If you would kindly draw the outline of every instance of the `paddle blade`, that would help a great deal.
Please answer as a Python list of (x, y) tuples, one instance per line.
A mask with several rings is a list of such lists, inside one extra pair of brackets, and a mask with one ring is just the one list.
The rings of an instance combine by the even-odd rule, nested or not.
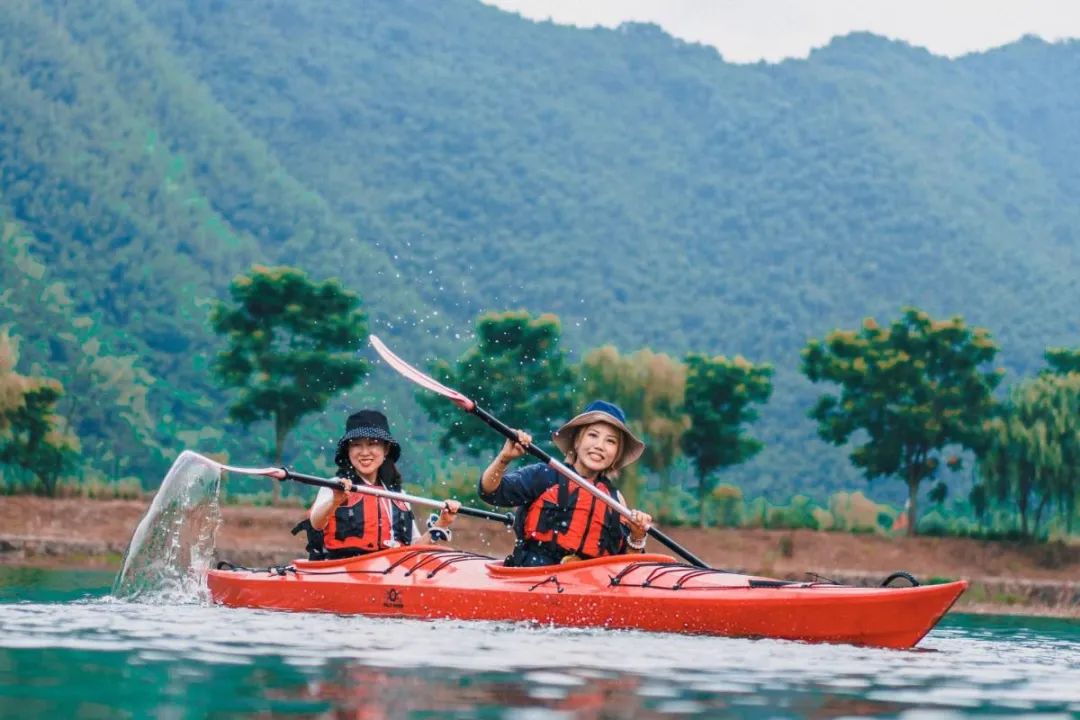
[(412, 366), (393, 353), (378, 337), (373, 334), (369, 336), (371, 345), (387, 364), (404, 376), (419, 385), (446, 397), (464, 410), (472, 412), (476, 403), (457, 391), (447, 387)]
[(281, 480), (285, 480), (285, 472), (282, 468), (272, 467), (254, 468), (256, 467), (243, 467), (227, 465), (193, 451), (185, 450), (181, 456), (188, 455), (193, 457), (205, 463), (216, 467), (220, 470), (241, 474), (255, 476), (266, 476)]

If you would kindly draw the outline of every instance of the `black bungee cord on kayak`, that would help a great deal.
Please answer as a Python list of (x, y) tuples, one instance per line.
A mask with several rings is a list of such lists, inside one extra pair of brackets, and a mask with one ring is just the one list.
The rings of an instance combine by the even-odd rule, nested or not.
[(881, 587), (889, 587), (892, 581), (896, 579), (906, 579), (913, 587), (922, 585), (913, 575), (905, 571), (898, 571), (891, 574), (881, 583)]
[(429, 551), (426, 557), (408, 569), (404, 574), (407, 577), (418, 571), (426, 565), (436, 560), (440, 560), (434, 569), (428, 571), (426, 578), (433, 578), (437, 572), (452, 564), (466, 560), (475, 560), (494, 561), (492, 557), (464, 551), (448, 550)]
[[(613, 587), (619, 586), (645, 588), (660, 590), (695, 590), (729, 588), (735, 590), (749, 588), (775, 588), (833, 586), (843, 586), (843, 584), (812, 572), (805, 573), (816, 580), (811, 582), (748, 578), (746, 586), (713, 585), (685, 586), (690, 580), (716, 574), (738, 574), (728, 571), (696, 568), (680, 563), (648, 562), (638, 562), (626, 566), (618, 573), (610, 578), (609, 585)], [(902, 571), (897, 571), (888, 576), (882, 583), (880, 587), (889, 587), (891, 582), (897, 579), (905, 579), (913, 586), (921, 585), (912, 574)], [(627, 581), (629, 575), (637, 571), (642, 571), (650, 569), (645, 578), (637, 583)], [(657, 583), (678, 574), (670, 585)]]
[(289, 573), (298, 574), (297, 569), (291, 565), (284, 565), (270, 566), (259, 568), (253, 568), (241, 565), (224, 560), (220, 560), (216, 565), (216, 570), (222, 570), (239, 571), (255, 573), (265, 573), (275, 575), (284, 576)]
[[(731, 588), (731, 589), (788, 587), (794, 585), (806, 585), (793, 581), (748, 579), (748, 586), (708, 585), (686, 588), (686, 583), (693, 579), (713, 575), (722, 575), (739, 574), (731, 571), (705, 568), (697, 568), (681, 563), (657, 562), (638, 562), (628, 565), (610, 579), (609, 586), (639, 587), (660, 590), (685, 590)], [(628, 576), (635, 571), (651, 569), (648, 574), (640, 583), (627, 582)], [(661, 585), (656, 583), (677, 574), (672, 585)]]
[(355, 574), (386, 575), (397, 569), (410, 560), (424, 556), (419, 562), (407, 569), (404, 573), (406, 577), (418, 571), (425, 565), (437, 561), (437, 565), (426, 573), (426, 578), (432, 578), (441, 570), (455, 563), (469, 560), (494, 561), (493, 557), (475, 553), (450, 549), (419, 549), (408, 553), (383, 569), (358, 569), (344, 568), (332, 570), (318, 570), (298, 568), (293, 565), (285, 565), (253, 568), (222, 560), (217, 563), (215, 569), (256, 573), (265, 573), (283, 576), (287, 574), (302, 575), (342, 575)]
[(835, 585), (840, 585), (842, 584), (832, 579), (814, 572), (806, 571), (805, 574), (810, 577), (821, 583)]
[(552, 575), (528, 588), (530, 593), (540, 587), (544, 586), (550, 583), (554, 583), (557, 593), (563, 593), (565, 588), (561, 585), (557, 575)]

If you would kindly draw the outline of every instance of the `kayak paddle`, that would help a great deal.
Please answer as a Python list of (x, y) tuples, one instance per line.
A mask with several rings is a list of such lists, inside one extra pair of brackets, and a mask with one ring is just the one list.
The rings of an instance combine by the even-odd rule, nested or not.
[[(219, 469), (246, 475), (271, 477), (281, 481), (291, 480), (308, 485), (333, 489), (344, 490), (345, 484), (337, 479), (327, 479), (295, 472), (286, 468), (270, 467), (258, 468), (240, 467), (223, 464), (196, 453), (192, 453), (205, 461), (218, 467)], [(354, 484), (351, 491), (408, 502), (412, 504), (440, 509), (444, 508), (447, 502), (439, 500), (363, 485)], [(471, 507), (461, 506), (458, 511), (460, 515), (496, 521), (509, 526), (514, 523), (513, 513), (498, 513)]]
[[(413, 367), (397, 356), (376, 336), (371, 334), (370, 341), (375, 350), (391, 367), (410, 380), (449, 399), (460, 408), (478, 417), (502, 435), (515, 443), (520, 442), (515, 431), (461, 393), (442, 384)], [(631, 517), (631, 510), (586, 480), (564, 463), (553, 458), (533, 443), (525, 446), (526, 451), (567, 479), (572, 481), (627, 519)], [(654, 526), (649, 526), (648, 533), (692, 565), (702, 568), (708, 567), (705, 563)]]

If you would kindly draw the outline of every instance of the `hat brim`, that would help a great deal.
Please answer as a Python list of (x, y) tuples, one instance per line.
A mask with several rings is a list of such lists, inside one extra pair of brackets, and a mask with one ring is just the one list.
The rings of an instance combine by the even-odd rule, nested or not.
[(339, 441), (335, 457), (335, 463), (340, 467), (346, 467), (349, 463), (348, 459), (347, 446), (351, 440), (362, 438), (371, 438), (383, 441), (388, 444), (387, 458), (392, 462), (397, 462), (401, 453), (401, 447), (388, 432), (380, 428), (368, 426), (363, 426), (347, 431)]
[(565, 455), (569, 455), (573, 447), (576, 428), (601, 422), (618, 428), (624, 435), (625, 445), (613, 469), (619, 470), (637, 461), (644, 452), (645, 444), (639, 440), (624, 422), (606, 412), (594, 410), (580, 414), (569, 421), (552, 434), (552, 441)]

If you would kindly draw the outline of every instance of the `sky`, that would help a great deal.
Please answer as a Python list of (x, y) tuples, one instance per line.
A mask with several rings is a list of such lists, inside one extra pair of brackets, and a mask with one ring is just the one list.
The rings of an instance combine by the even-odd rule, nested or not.
[(748, 63), (763, 60), (775, 63), (786, 58), (805, 58), (812, 49), (826, 45), (833, 37), (863, 30), (925, 48), (938, 55), (954, 57), (1010, 43), (1029, 33), (1051, 41), (1080, 37), (1080, 1), (1076, 0), (799, 0), (481, 0), (486, 3), (537, 20), (548, 20), (568, 25), (616, 27), (625, 21), (653, 22), (678, 39), (715, 46), (728, 62)]

